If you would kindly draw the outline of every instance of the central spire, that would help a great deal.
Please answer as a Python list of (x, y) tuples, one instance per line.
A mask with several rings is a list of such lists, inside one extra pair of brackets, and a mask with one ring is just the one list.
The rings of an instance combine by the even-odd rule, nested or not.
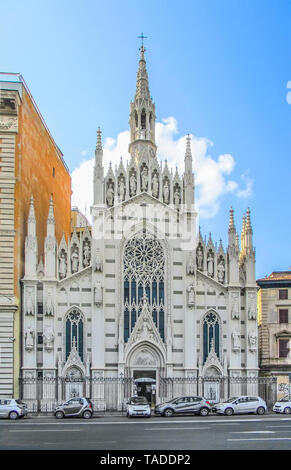
[[(140, 55), (136, 81), (136, 89), (134, 101), (130, 103), (130, 117), (129, 121), (131, 138), (130, 136), (129, 152), (137, 163), (140, 162), (142, 155), (149, 159), (154, 158), (156, 153), (155, 136), (155, 106), (150, 95), (148, 76), (145, 57), (145, 48), (142, 41), (141, 47), (139, 49)], [(141, 35), (142, 40), (146, 37)]]

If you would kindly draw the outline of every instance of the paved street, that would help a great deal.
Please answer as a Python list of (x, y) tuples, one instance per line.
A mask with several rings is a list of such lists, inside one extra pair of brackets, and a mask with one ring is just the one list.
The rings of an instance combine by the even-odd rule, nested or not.
[(210, 449), (239, 449), (246, 450), (265, 449), (280, 450), (291, 449), (291, 418), (284, 415), (269, 414), (261, 417), (253, 415), (230, 417), (212, 415), (204, 418), (197, 416), (166, 418), (153, 417), (149, 419), (135, 419), (129, 420), (124, 417), (113, 416), (97, 417), (91, 420), (73, 419), (59, 420), (49, 417), (29, 417), (14, 422), (6, 420), (0, 420), (0, 449), (38, 450), (59, 450), (63, 449), (88, 450), (96, 449), (107, 450), (137, 450)]

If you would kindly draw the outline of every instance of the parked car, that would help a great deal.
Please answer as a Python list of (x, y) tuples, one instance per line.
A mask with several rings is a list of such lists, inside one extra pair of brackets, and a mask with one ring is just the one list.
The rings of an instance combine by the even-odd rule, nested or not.
[(55, 410), (55, 418), (61, 419), (67, 417), (81, 417), (86, 419), (90, 419), (93, 414), (93, 406), (91, 400), (88, 398), (80, 397), (75, 397), (63, 403), (58, 405)]
[(127, 403), (127, 410), (126, 414), (128, 418), (130, 418), (134, 416), (143, 416), (149, 418), (151, 417), (151, 410), (150, 405), (145, 397), (139, 396), (141, 397), (131, 397)]
[(229, 416), (235, 414), (252, 413), (256, 413), (260, 415), (264, 414), (267, 410), (267, 406), (265, 401), (261, 398), (256, 396), (242, 396), (238, 397), (233, 397), (221, 403), (215, 404), (212, 409), (214, 413), (223, 414)]
[(159, 404), (155, 408), (155, 414), (158, 414), (162, 416), (170, 417), (176, 414), (198, 414), (202, 416), (207, 416), (211, 410), (211, 405), (209, 401), (202, 397), (196, 396), (187, 396), (185, 397), (181, 397), (175, 398), (169, 401)]
[(0, 418), (8, 418), (12, 420), (14, 420), (18, 418), (22, 418), (27, 415), (27, 405), (23, 402), (21, 400), (8, 398), (1, 398), (0, 401)]
[(276, 402), (273, 407), (273, 411), (276, 413), (280, 413), (289, 414), (291, 413), (291, 398), (289, 397), (285, 397)]

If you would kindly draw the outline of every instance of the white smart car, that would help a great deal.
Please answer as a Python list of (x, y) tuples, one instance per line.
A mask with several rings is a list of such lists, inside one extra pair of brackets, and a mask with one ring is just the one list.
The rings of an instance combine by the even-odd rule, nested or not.
[(256, 413), (260, 415), (264, 414), (267, 410), (267, 406), (265, 401), (262, 398), (253, 396), (242, 396), (238, 397), (233, 397), (229, 399), (224, 402), (213, 405), (212, 411), (219, 414), (223, 414), (229, 416), (234, 415), (232, 414)]
[(134, 417), (135, 416), (151, 418), (151, 409), (146, 397), (140, 396), (138, 397), (131, 397), (127, 403), (127, 412), (126, 414), (128, 418)]
[(285, 397), (276, 402), (273, 408), (273, 410), (275, 413), (279, 413), (290, 414), (291, 412), (291, 398), (289, 397)]

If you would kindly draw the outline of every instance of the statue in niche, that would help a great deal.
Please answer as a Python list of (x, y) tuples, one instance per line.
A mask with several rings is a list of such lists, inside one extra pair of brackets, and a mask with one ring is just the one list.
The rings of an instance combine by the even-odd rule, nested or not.
[(201, 270), (203, 269), (203, 252), (201, 246), (199, 245), (197, 249), (197, 267), (200, 271)]
[(102, 272), (102, 260), (100, 250), (101, 249), (97, 248), (96, 253), (95, 262), (95, 266), (94, 271), (98, 271)]
[(59, 275), (60, 279), (61, 279), (65, 278), (67, 273), (67, 269), (66, 256), (64, 251), (63, 250), (60, 256), (59, 263)]
[(99, 281), (97, 281), (94, 288), (94, 303), (97, 305), (101, 305), (102, 303), (102, 289), (101, 282)]
[(249, 320), (255, 320), (257, 315), (256, 300), (256, 294), (254, 293), (250, 293), (249, 295), (249, 299), (248, 316)]
[(163, 192), (164, 202), (166, 204), (170, 203), (169, 202), (169, 195), (170, 193), (169, 188), (169, 184), (167, 179), (164, 184)]
[(188, 293), (188, 306), (191, 307), (195, 305), (195, 292), (194, 285), (192, 284), (190, 284), (187, 289)]
[(178, 188), (176, 188), (174, 194), (174, 204), (176, 209), (178, 209), (180, 204), (180, 192)]
[(233, 346), (233, 350), (239, 350), (240, 348), (240, 332), (239, 332), (235, 330), (235, 332), (234, 330), (232, 334)]
[(231, 318), (234, 319), (239, 319), (239, 304), (238, 293), (234, 292), (233, 292), (231, 294)]
[(218, 280), (220, 283), (224, 283), (225, 272), (225, 268), (223, 260), (221, 259), (217, 267), (217, 272)]
[(90, 265), (91, 256), (91, 252), (89, 240), (84, 243), (83, 251), (84, 265), (86, 267)]
[(48, 326), (46, 326), (44, 330), (43, 335), (44, 348), (49, 352), (53, 350), (54, 340), (54, 334), (52, 328)]
[(187, 272), (188, 276), (190, 274), (194, 275), (195, 273), (195, 261), (194, 254), (192, 251), (190, 254), (189, 260), (187, 266)]
[(32, 315), (32, 317), (35, 313), (35, 305), (34, 301), (33, 296), (34, 289), (30, 288), (26, 290), (26, 304), (25, 311), (26, 315)]
[(79, 261), (79, 256), (77, 246), (73, 251), (71, 257), (71, 269), (72, 273), (74, 273), (78, 271)]
[(34, 332), (30, 326), (26, 328), (25, 333), (25, 349), (28, 351), (32, 351), (34, 347)]
[(123, 177), (120, 179), (119, 186), (119, 202), (123, 202), (125, 198), (125, 193), (126, 191), (124, 178)]
[(159, 179), (156, 173), (154, 173), (152, 181), (152, 195), (156, 198), (158, 198), (159, 192)]
[(135, 174), (133, 172), (132, 175), (130, 177), (130, 195), (133, 196), (136, 194), (137, 185), (136, 178)]
[(207, 265), (208, 275), (211, 277), (215, 276), (214, 275), (214, 256), (212, 251), (211, 250), (208, 252)]
[(146, 191), (147, 190), (148, 182), (148, 170), (146, 166), (144, 166), (141, 171), (141, 189), (142, 191)]
[(255, 351), (257, 348), (257, 336), (255, 332), (254, 331), (250, 331), (248, 336), (249, 342), (249, 347), (250, 351)]
[(45, 315), (48, 316), (53, 316), (54, 314), (54, 307), (53, 302), (52, 289), (48, 289), (46, 298), (45, 309)]
[(114, 191), (113, 184), (114, 183), (110, 182), (107, 189), (106, 195), (107, 203), (109, 207), (112, 207), (114, 202)]

